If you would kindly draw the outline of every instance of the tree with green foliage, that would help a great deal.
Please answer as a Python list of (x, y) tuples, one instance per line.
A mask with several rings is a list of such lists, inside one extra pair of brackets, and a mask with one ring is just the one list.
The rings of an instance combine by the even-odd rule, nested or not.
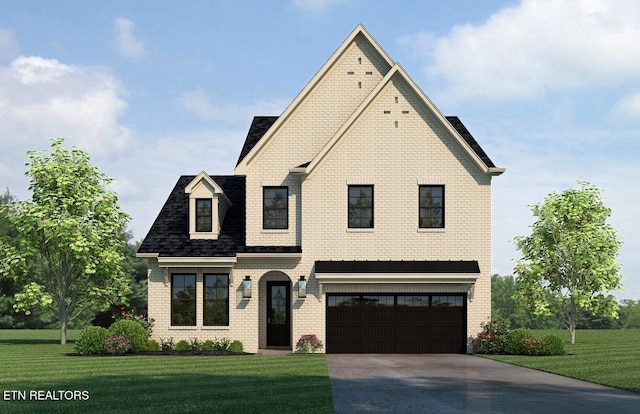
[(553, 192), (546, 197), (543, 203), (531, 206), (533, 214), (537, 219), (532, 226), (532, 235), (515, 237), (515, 245), (522, 255), (516, 262), (515, 268), (517, 288), (516, 298), (537, 315), (553, 315), (570, 331), (571, 343), (575, 343), (575, 331), (582, 309), (594, 315), (617, 317), (618, 305), (612, 296), (604, 296), (607, 291), (621, 288), (621, 276), (616, 258), (622, 244), (614, 228), (606, 222), (612, 211), (605, 206), (601, 192), (598, 188), (585, 182), (579, 182), (580, 188), (567, 190), (561, 193)]
[(106, 188), (112, 180), (90, 163), (90, 154), (75, 147), (70, 151), (63, 148), (63, 139), (52, 140), (50, 151), (39, 152), (28, 151), (31, 200), (10, 203), (11, 210), (7, 217), (11, 229), (19, 233), (20, 237), (3, 237), (0, 241), (0, 274), (12, 277), (23, 289), (15, 295), (15, 309), (28, 311), (37, 306), (49, 309), (60, 322), (61, 345), (66, 343), (66, 330), (69, 322), (95, 306), (103, 306), (123, 301), (128, 292), (129, 281), (123, 273), (121, 265), (123, 240), (121, 235), (130, 217), (120, 209), (117, 195)]
[(621, 301), (620, 311), (621, 327), (628, 329), (640, 329), (640, 300), (635, 300), (625, 299)]
[(558, 324), (552, 318), (542, 315), (534, 315), (529, 312), (514, 299), (516, 291), (516, 282), (513, 276), (504, 276), (493, 274), (491, 280), (491, 290), (492, 318), (496, 318), (505, 322), (512, 328), (547, 329), (557, 328)]

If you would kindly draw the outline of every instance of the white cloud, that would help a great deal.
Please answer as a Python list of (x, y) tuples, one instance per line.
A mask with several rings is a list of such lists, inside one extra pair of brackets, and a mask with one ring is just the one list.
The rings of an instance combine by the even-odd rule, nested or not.
[(137, 39), (134, 34), (135, 25), (132, 20), (125, 18), (117, 18), (114, 24), (115, 41), (119, 51), (124, 56), (133, 60), (138, 60), (146, 56), (146, 50), (142, 42)]
[[(499, 11), (482, 24), (455, 26), (448, 35), (431, 42), (425, 42), (432, 60), (426, 68), (427, 75), (442, 77), (448, 81), (448, 87), (441, 95), (450, 100), (490, 100), (529, 99), (543, 95), (547, 90), (616, 85), (640, 80), (640, 3), (635, 0), (582, 0), (569, 2), (564, 0), (523, 0), (519, 5)], [(419, 41), (413, 48), (418, 55), (425, 55)], [(428, 34), (418, 33), (414, 39), (429, 38)]]
[(613, 108), (613, 112), (618, 115), (631, 120), (636, 120), (640, 121), (640, 92), (629, 94), (623, 97), (617, 102)]
[(34, 56), (28, 57), (22, 56), (15, 59), (7, 66), (0, 65), (0, 163), (0, 187), (8, 186), (10, 190), (21, 198), (26, 197), (25, 154), (28, 150), (47, 150), (50, 138), (65, 137), (68, 148), (75, 145), (95, 156), (107, 157), (119, 153), (129, 145), (131, 132), (117, 121), (127, 106), (123, 97), (125, 92), (115, 77), (102, 69), (63, 64), (57, 60)]

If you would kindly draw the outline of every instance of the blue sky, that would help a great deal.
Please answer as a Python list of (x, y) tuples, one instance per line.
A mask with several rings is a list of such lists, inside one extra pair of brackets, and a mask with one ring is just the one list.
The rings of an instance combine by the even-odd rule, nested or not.
[(116, 181), (112, 187), (133, 219), (130, 226), (136, 239), (143, 238), (180, 174), (196, 174), (203, 169), (212, 174), (231, 174), (253, 115), (279, 115), (358, 23), (362, 23), (393, 59), (400, 63), (445, 115), (458, 115), (497, 165), (508, 171), (493, 181), (493, 273), (510, 274), (517, 254), (511, 239), (528, 233), (533, 219), (528, 206), (542, 201), (548, 193), (577, 186), (576, 180), (587, 180), (603, 189), (607, 205), (614, 210), (610, 222), (619, 232), (625, 244), (619, 256), (626, 290), (615, 294), (620, 298), (640, 299), (640, 186), (640, 3), (635, 0), (453, 1), (282, 0), (278, 1), (154, 1), (114, 2), (1, 0), (0, 27), (0, 184), (21, 199), (29, 197), (24, 163), (26, 150), (47, 150), (51, 137), (66, 137), (67, 143), (91, 151), (93, 163)]

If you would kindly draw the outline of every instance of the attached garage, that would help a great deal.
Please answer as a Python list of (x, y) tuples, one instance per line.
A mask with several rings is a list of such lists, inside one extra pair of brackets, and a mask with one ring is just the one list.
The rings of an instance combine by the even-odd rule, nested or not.
[[(326, 352), (331, 353), (465, 353), (467, 338), (467, 298), (472, 292), (479, 270), (477, 261), (316, 261), (315, 273), (320, 284), (331, 290), (326, 293)], [(426, 293), (429, 286), (452, 284), (464, 287), (464, 291)], [(393, 285), (400, 286), (411, 286), (424, 292), (412, 292), (400, 293), (397, 289), (385, 292), (382, 288)], [(337, 286), (364, 287), (361, 291), (347, 292), (342, 287), (339, 294), (333, 287)], [(378, 287), (381, 292), (370, 293)]]
[(427, 295), (405, 294), (327, 294), (327, 353), (466, 353), (466, 294), (439, 294)]

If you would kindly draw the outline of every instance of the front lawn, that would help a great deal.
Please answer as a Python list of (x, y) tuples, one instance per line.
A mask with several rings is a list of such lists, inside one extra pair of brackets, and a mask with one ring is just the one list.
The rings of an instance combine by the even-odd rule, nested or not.
[(564, 339), (568, 355), (564, 356), (553, 356), (537, 357), (502, 355), (479, 355), (487, 358), (596, 383), (630, 391), (640, 393), (640, 330), (580, 330), (576, 332), (576, 345), (569, 344), (569, 335), (567, 331), (533, 331), (538, 338), (547, 333), (556, 333)]
[[(121, 413), (125, 412), (146, 413), (174, 412), (187, 413), (227, 412), (278, 413), (333, 413), (333, 405), (325, 355), (292, 355), (285, 357), (265, 357), (258, 355), (209, 357), (203, 356), (105, 356), (71, 357), (64, 354), (74, 352), (72, 343), (65, 346), (57, 344), (58, 333), (53, 331), (0, 330), (0, 391), (3, 397), (0, 401), (0, 413)], [(77, 391), (78, 401), (63, 401), (75, 394), (64, 391)], [(21, 393), (11, 393), (16, 390), (25, 391), (26, 401), (21, 400)], [(77, 337), (78, 332), (69, 332), (70, 343)]]

